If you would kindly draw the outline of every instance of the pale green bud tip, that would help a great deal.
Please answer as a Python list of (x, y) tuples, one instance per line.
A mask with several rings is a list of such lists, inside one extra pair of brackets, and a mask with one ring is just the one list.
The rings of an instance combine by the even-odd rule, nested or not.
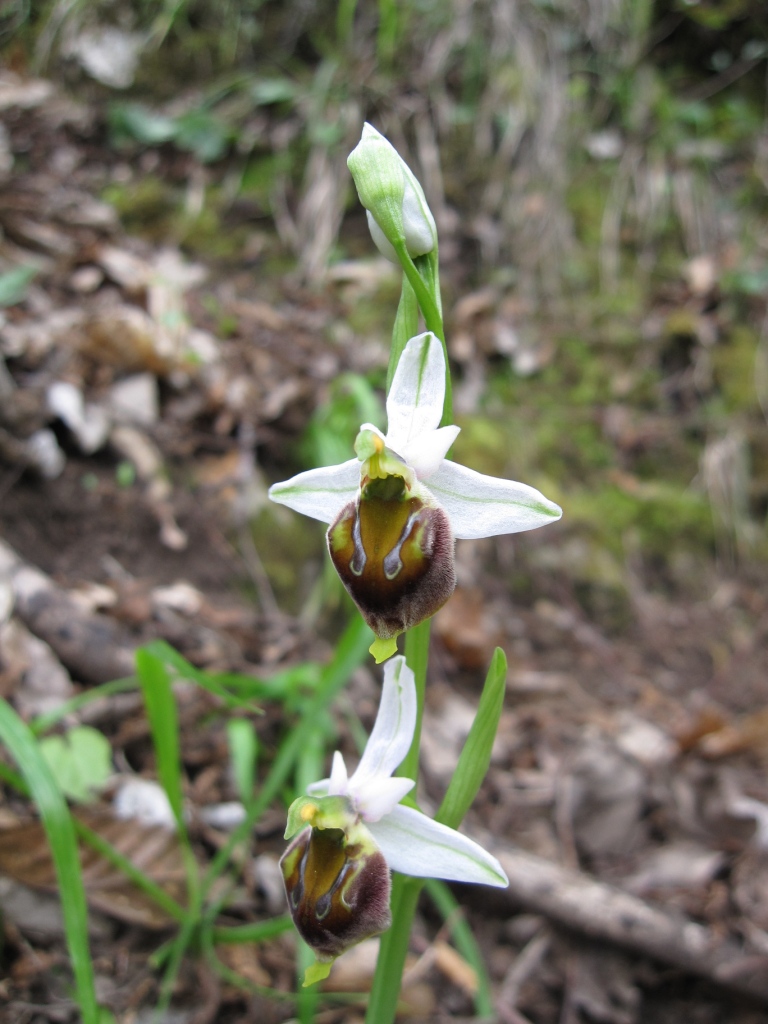
[(375, 129), (366, 122), (360, 142), (348, 157), (348, 165), (354, 179), (361, 202), (368, 212), (368, 222), (374, 242), (385, 257), (397, 263), (396, 245), (403, 244), (411, 258), (429, 253), (435, 248), (437, 241), (436, 225), (419, 182), (391, 144)]
[(380, 222), (383, 205), (391, 203), (395, 208), (401, 207), (405, 188), (405, 174), (406, 166), (392, 145), (370, 125), (366, 124), (360, 141), (350, 154), (347, 162), (354, 179), (361, 202), (366, 209), (371, 210)]

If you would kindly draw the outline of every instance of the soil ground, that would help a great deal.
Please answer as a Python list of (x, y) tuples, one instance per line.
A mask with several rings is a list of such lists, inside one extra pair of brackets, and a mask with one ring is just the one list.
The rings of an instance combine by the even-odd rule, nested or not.
[[(26, 254), (40, 269), (25, 300), (6, 309), (2, 349), (12, 385), (4, 400), (0, 498), (1, 540), (68, 594), (81, 594), (91, 614), (109, 619), (128, 647), (163, 636), (199, 668), (267, 676), (306, 659), (327, 660), (346, 611), (308, 609), (306, 598), (323, 578), (321, 531), (271, 513), (264, 503), (265, 484), (298, 469), (295, 444), (337, 375), (384, 364), (385, 355), (355, 339), (345, 346), (332, 338), (344, 311), (338, 292), (304, 292), (288, 277), (253, 288), (254, 268), (206, 265), (204, 282), (183, 269), (201, 262), (179, 256), (171, 271), (161, 265), (162, 246), (133, 237), (103, 210), (99, 192), (124, 171), (81, 109), (59, 100), (5, 108), (13, 145), (25, 155), (25, 170), (4, 183), (1, 212), (8, 258)], [(768, 1020), (768, 999), (745, 994), (768, 961), (768, 781), (768, 576), (764, 565), (730, 559), (726, 551), (692, 567), (687, 588), (628, 558), (628, 590), (584, 584), (568, 572), (573, 542), (566, 503), (563, 524), (529, 536), (461, 543), (458, 550), (459, 589), (434, 622), (421, 796), (425, 807), (438, 803), (471, 719), (491, 649), (498, 643), (509, 656), (508, 699), (489, 776), (465, 826), (499, 852), (518, 848), (621, 889), (673, 916), (704, 926), (715, 944), (729, 940), (740, 973), (698, 978), (660, 949), (657, 957), (594, 938), (587, 911), (580, 929), (519, 900), (466, 888), (455, 890), (489, 969), (500, 1022), (631, 1024), (753, 1024)], [(7, 789), (1, 811), (0, 873), (33, 902), (34, 922), (6, 911), (0, 992), (6, 1021), (23, 1024), (77, 1019), (68, 995), (62, 937), (42, 912), (51, 878), (19, 862), (44, 857), (33, 809)], [(264, 991), (293, 992), (294, 944), (289, 934), (257, 947), (222, 947), (221, 957), (252, 984), (250, 993), (215, 975), (203, 959), (189, 958), (179, 978), (168, 1022), (277, 1022), (294, 1018), (294, 1005)], [(170, 932), (147, 911), (119, 912), (95, 885), (93, 934), (101, 996), (124, 1024), (146, 1020), (157, 998), (157, 977), (147, 957)], [(197, 855), (205, 863), (223, 842), (223, 829), (207, 822), (201, 810), (233, 799), (222, 706), (209, 694), (192, 687), (179, 693), (183, 754)], [(411, 1020), (471, 1019), (472, 979), (429, 900), (424, 899), (413, 941), (413, 966), (406, 996)], [(256, 827), (249, 861), (225, 917), (228, 923), (259, 920), (283, 910), (270, 882), (282, 845), (284, 806), (278, 802)], [(114, 698), (96, 722), (111, 742), (116, 775), (154, 776), (154, 758), (141, 706)], [(45, 399), (55, 381), (69, 381), (85, 400), (108, 410), (111, 434), (90, 454)], [(184, 329), (212, 336), (226, 319), (228, 328), (210, 359), (191, 369), (170, 347), (154, 302), (184, 311)], [(353, 754), (352, 709), (369, 729), (378, 693), (378, 674), (366, 664), (339, 701), (341, 749)], [(2, 694), (30, 714), (37, 708), (26, 662), (9, 647), (0, 652)], [(156, 410), (130, 422), (116, 413), (114, 385), (138, 375), (155, 380)], [(39, 472), (25, 445), (36, 430), (51, 430), (65, 459), (56, 476)], [(267, 763), (291, 723), (281, 703), (252, 719)], [(363, 948), (333, 988), (365, 988), (369, 965)], [(319, 1020), (362, 1020), (359, 1008), (328, 1001)], [(86, 677), (69, 663), (74, 693), (103, 680)], [(192, 601), (162, 595), (181, 580), (191, 587)], [(111, 790), (89, 813), (109, 816)], [(141, 439), (151, 443), (148, 470)]]

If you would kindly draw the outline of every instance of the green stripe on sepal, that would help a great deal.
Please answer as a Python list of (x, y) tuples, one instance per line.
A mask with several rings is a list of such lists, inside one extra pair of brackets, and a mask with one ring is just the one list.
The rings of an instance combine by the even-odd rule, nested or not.
[(497, 647), (494, 652), (481, 696), (478, 710), (460, 756), (456, 770), (437, 814), (435, 820), (453, 828), (458, 827), (475, 798), (489, 767), (492, 749), (502, 711), (506, 685), (507, 659), (502, 649)]

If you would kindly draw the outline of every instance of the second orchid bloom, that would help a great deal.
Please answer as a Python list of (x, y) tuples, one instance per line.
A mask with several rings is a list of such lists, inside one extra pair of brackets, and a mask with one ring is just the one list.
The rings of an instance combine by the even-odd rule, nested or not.
[(448, 599), (455, 588), (454, 539), (478, 538), (533, 529), (560, 519), (561, 509), (532, 486), (480, 474), (445, 458), (460, 429), (457, 425), (440, 427), (445, 389), (445, 361), (442, 344), (428, 331), (408, 341), (399, 362), (386, 403), (388, 426), (386, 435), (369, 423), (362, 425), (355, 444), (356, 457), (338, 465), (306, 471), (269, 488), (270, 499), (329, 524), (327, 536), (330, 555), (345, 586), (377, 638), (371, 649), (379, 663), (396, 652), (396, 636), (434, 614)]
[[(312, 948), (319, 962), (328, 964), (349, 947), (390, 927), (390, 868), (412, 876), (436, 878), (505, 887), (509, 882), (498, 860), (469, 838), (399, 802), (414, 786), (413, 780), (393, 775), (410, 748), (417, 720), (417, 698), (413, 673), (401, 655), (386, 662), (381, 700), (376, 722), (357, 769), (350, 778), (340, 752), (335, 752), (330, 778), (309, 786), (308, 795), (295, 800), (289, 811), (286, 839), (293, 839), (281, 861), (289, 906), (297, 929)], [(311, 981), (325, 975), (312, 972)]]

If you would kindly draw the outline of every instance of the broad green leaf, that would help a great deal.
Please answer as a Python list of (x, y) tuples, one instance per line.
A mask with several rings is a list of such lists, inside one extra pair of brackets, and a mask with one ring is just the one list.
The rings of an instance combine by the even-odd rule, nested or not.
[(86, 803), (96, 798), (98, 791), (107, 781), (112, 773), (110, 743), (103, 734), (90, 726), (78, 726), (61, 735), (49, 736), (39, 741), (40, 750), (64, 794), (75, 801)]
[(0, 275), (0, 307), (12, 306), (24, 300), (29, 285), (38, 272), (36, 268), (29, 266), (19, 266)]
[(296, 98), (298, 91), (296, 85), (287, 78), (268, 78), (254, 81), (250, 88), (250, 95), (255, 105), (268, 105), (292, 100)]
[(230, 130), (224, 121), (205, 110), (193, 110), (176, 118), (174, 126), (174, 141), (180, 148), (190, 151), (203, 163), (213, 162), (220, 159), (225, 155), (231, 136)]
[(175, 131), (175, 122), (173, 118), (158, 114), (139, 103), (116, 103), (111, 105), (109, 112), (110, 127), (119, 140), (128, 139), (147, 145), (158, 145), (173, 139)]

